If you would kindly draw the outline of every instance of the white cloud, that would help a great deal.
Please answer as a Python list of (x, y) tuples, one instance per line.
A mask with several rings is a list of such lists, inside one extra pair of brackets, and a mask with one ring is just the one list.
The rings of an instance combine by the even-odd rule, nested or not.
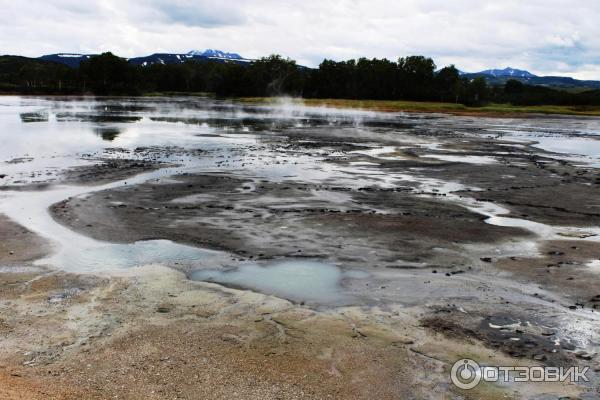
[(280, 0), (232, 0), (225, 2), (201, 0), (102, 0), (85, 2), (73, 0), (30, 0), (26, 2), (0, 0), (0, 52), (31, 56), (64, 51), (89, 52), (112, 51), (127, 58), (161, 51), (184, 52), (194, 48), (216, 48), (240, 53), (248, 58), (277, 53), (296, 59), (301, 64), (316, 66), (323, 58), (344, 59), (362, 56), (396, 58), (403, 55), (422, 54), (433, 57), (439, 66), (453, 63), (463, 70), (474, 71), (494, 67), (511, 66), (531, 70), (537, 74), (558, 73), (588, 78), (597, 73), (600, 62), (600, 2), (569, 0), (492, 1), (488, 0), (306, 0), (301, 2)]

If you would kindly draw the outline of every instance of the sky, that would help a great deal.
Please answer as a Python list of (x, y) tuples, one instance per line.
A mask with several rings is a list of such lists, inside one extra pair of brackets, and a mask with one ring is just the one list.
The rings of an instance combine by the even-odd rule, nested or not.
[(584, 79), (600, 79), (600, 0), (556, 0), (309, 0), (297, 1), (275, 0), (43, 0), (0, 0), (0, 54), (15, 54), (33, 57), (60, 52), (95, 53), (110, 51), (124, 57), (142, 56), (157, 52), (185, 53), (191, 50), (210, 48), (239, 53), (250, 59), (277, 53), (296, 60), (299, 64), (315, 67), (325, 58), (339, 60), (362, 57), (395, 59), (409, 55), (425, 55), (433, 58), (439, 67), (454, 64), (463, 71), (473, 72), (485, 69), (510, 67), (528, 70), (539, 75), (564, 75)]

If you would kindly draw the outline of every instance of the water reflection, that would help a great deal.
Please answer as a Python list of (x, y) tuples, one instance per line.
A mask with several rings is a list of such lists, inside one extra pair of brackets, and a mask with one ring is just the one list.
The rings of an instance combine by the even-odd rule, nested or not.
[[(441, 140), (446, 135), (475, 135), (484, 130), (483, 134), (505, 135), (509, 126), (515, 125), (513, 137), (521, 136), (531, 140), (538, 138), (538, 131), (551, 132), (565, 142), (560, 147), (574, 152), (580, 150), (567, 145), (575, 143), (574, 135), (587, 142), (586, 148), (597, 158), (600, 151), (590, 144), (600, 133), (600, 122), (580, 119), (536, 120), (520, 126), (512, 121), (427, 116), (307, 107), (289, 102), (268, 106), (241, 105), (226, 101), (187, 97), (163, 98), (34, 98), (4, 97), (0, 109), (0, 186), (49, 181), (67, 168), (92, 163), (103, 157), (135, 158), (144, 156), (176, 166), (126, 180), (130, 185), (161, 177), (184, 173), (230, 173), (257, 182), (261, 180), (311, 183), (351, 187), (377, 186), (391, 189), (415, 180), (425, 189), (447, 194), (456, 189), (451, 182), (439, 182), (416, 175), (414, 171), (405, 175), (378, 168), (377, 162), (399, 160), (398, 146), (423, 142), (413, 140), (422, 136)], [(62, 190), (21, 193), (6, 192), (0, 210), (31, 230), (56, 241), (62, 247), (48, 263), (68, 268), (103, 268), (107, 266), (124, 267), (155, 262), (183, 261), (197, 263), (208, 256), (204, 251), (162, 241), (144, 242), (128, 245), (100, 243), (75, 234), (52, 219), (47, 212), (47, 207), (68, 197), (103, 189), (72, 187)], [(343, 274), (337, 267), (305, 262), (301, 264), (284, 263), (270, 266), (249, 265), (232, 271), (213, 270), (198, 272), (194, 278), (235, 285), (241, 282), (248, 287), (300, 301), (336, 301), (337, 289)], [(358, 143), (369, 146), (359, 152), (366, 158), (361, 163), (347, 164), (341, 162), (347, 154), (339, 151), (342, 143), (352, 150)], [(448, 161), (494, 162), (492, 156), (445, 156)], [(515, 220), (493, 219), (501, 213), (491, 209), (489, 223), (514, 224)], [(337, 163), (323, 161), (336, 156)], [(331, 203), (336, 199), (326, 198), (322, 202)]]
[(110, 123), (114, 122), (127, 123), (139, 122), (142, 118), (140, 116), (117, 114), (106, 113), (90, 114), (83, 112), (65, 113), (61, 112), (56, 114), (56, 120), (62, 122), (79, 122), (102, 123)]
[(97, 127), (93, 129), (96, 134), (97, 135), (102, 138), (102, 140), (111, 142), (115, 140), (122, 132), (120, 129), (113, 127)]
[(32, 112), (28, 113), (22, 113), (19, 115), (21, 120), (23, 123), (40, 122), (47, 122), (49, 119), (49, 114), (46, 112)]

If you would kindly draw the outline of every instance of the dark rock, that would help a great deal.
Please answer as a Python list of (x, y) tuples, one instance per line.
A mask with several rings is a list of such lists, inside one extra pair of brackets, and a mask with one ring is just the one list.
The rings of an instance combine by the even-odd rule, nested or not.
[(172, 311), (173, 307), (172, 305), (168, 304), (162, 304), (157, 307), (157, 312), (162, 313), (168, 313)]

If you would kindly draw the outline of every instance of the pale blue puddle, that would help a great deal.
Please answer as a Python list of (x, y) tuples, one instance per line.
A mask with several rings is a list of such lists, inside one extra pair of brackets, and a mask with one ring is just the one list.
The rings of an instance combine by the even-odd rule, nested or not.
[(567, 155), (563, 159), (582, 163), (580, 165), (595, 168), (600, 167), (600, 141), (595, 137), (561, 136), (515, 136), (515, 138), (525, 141), (533, 141), (537, 142), (531, 146), (553, 153)]
[(36, 265), (48, 265), (58, 267), (63, 270), (83, 272), (102, 272), (148, 265), (158, 264), (172, 267), (181, 266), (197, 265), (207, 263), (216, 264), (224, 258), (222, 253), (216, 251), (178, 244), (167, 240), (151, 240), (147, 241), (141, 241), (129, 244), (119, 244), (96, 242), (77, 247), (62, 248), (55, 254), (50, 257), (37, 261)]
[(568, 154), (572, 154), (595, 157), (600, 157), (600, 140), (584, 137), (536, 137), (532, 140), (539, 142), (533, 146), (547, 151)]
[(344, 305), (351, 304), (355, 299), (343, 288), (342, 283), (344, 279), (359, 279), (367, 277), (367, 273), (360, 271), (343, 271), (339, 267), (322, 262), (307, 260), (290, 260), (273, 263), (265, 266), (255, 264), (246, 264), (234, 269), (209, 269), (197, 270), (191, 274), (190, 279), (197, 281), (201, 281), (217, 283), (235, 288), (248, 289), (301, 303), (313, 304)]

